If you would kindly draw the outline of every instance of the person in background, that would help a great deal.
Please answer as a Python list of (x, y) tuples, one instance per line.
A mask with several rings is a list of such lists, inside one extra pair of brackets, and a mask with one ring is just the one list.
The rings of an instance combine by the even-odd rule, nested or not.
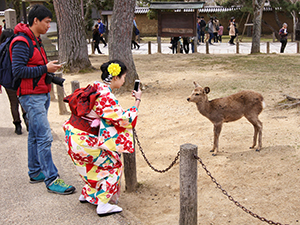
[(188, 37), (184, 37), (182, 38), (183, 40), (183, 49), (186, 54), (190, 53), (189, 52), (189, 46), (190, 38)]
[(118, 60), (111, 60), (101, 65), (102, 77), (102, 82), (97, 81), (83, 89), (76, 91), (63, 100), (68, 103), (72, 112), (70, 119), (65, 122), (63, 126), (65, 133), (65, 140), (67, 144), (67, 150), (78, 172), (85, 183), (82, 189), (79, 199), (80, 203), (90, 203), (97, 206), (96, 211), (99, 216), (106, 216), (115, 213), (121, 212), (122, 208), (116, 205), (120, 194), (120, 184), (123, 168), (121, 157), (121, 153), (134, 153), (133, 129), (137, 123), (138, 110), (141, 100), (142, 93), (140, 89), (131, 93), (135, 100), (133, 106), (126, 110), (123, 110), (113, 92), (124, 84), (126, 76), (127, 69), (124, 63)]
[(179, 43), (180, 45), (179, 40), (181, 38), (177, 37), (171, 37), (172, 51), (173, 54), (177, 53), (177, 47)]
[(6, 23), (5, 19), (2, 20), (3, 24), (3, 28), (1, 29), (5, 30), (6, 28)]
[(140, 46), (136, 41), (137, 31), (138, 31), (136, 26), (133, 24), (132, 33), (131, 50), (132, 49), (134, 48), (135, 50), (137, 47), (137, 51), (140, 47)]
[(104, 24), (103, 24), (101, 19), (99, 17), (98, 20), (98, 24), (99, 28), (100, 40), (104, 45), (105, 48), (107, 45), (107, 44), (104, 39), (103, 37), (103, 33), (104, 34), (106, 30)]
[(221, 44), (222, 42), (222, 37), (224, 28), (221, 24), (220, 22), (218, 33), (218, 40)]
[(287, 35), (288, 37), (287, 26), (288, 26), (287, 23), (283, 23), (283, 25), (281, 29), (279, 31), (281, 46), (280, 53), (284, 53), (285, 48), (287, 44)]
[(218, 37), (219, 23), (219, 19), (218, 21), (217, 17), (213, 17), (213, 30), (214, 38), (213, 36), (214, 40), (214, 43), (218, 43)]
[(201, 16), (200, 19), (200, 42), (205, 43), (204, 41), (205, 31), (206, 23), (203, 16)]
[[(15, 132), (17, 135), (21, 135), (22, 133), (22, 129), (20, 116), (19, 109), (19, 101), (17, 95), (17, 91), (4, 87), (6, 92), (9, 99), (10, 105), (10, 109), (13, 120), (13, 124), (15, 125)], [(12, 29), (8, 28), (10, 29), (5, 29), (0, 36), (0, 44), (4, 43), (6, 39), (14, 35), (14, 33), (13, 29)], [(22, 106), (21, 107), (22, 114), (24, 121), (28, 131), (28, 120), (26, 116), (26, 113)]]
[(197, 37), (198, 37), (197, 41), (197, 45), (200, 45), (201, 39), (201, 33), (200, 22), (200, 18), (198, 15), (197, 20), (197, 24), (196, 22), (197, 30)]
[(233, 16), (230, 21), (229, 28), (229, 34), (230, 38), (229, 43), (231, 45), (235, 45), (234, 43), (234, 39), (235, 39), (237, 34), (236, 30), (237, 31), (235, 22), (235, 18)]
[(193, 54), (195, 52), (195, 48), (194, 43), (195, 37), (191, 37), (190, 40), (191, 46), (191, 50)]
[(95, 52), (97, 48), (98, 54), (102, 54), (102, 52), (101, 52), (99, 47), (100, 39), (100, 35), (98, 27), (98, 24), (95, 24), (93, 32), (93, 38), (94, 48), (94, 52)]
[(208, 42), (210, 45), (214, 45), (211, 43), (211, 41), (214, 37), (214, 26), (213, 17), (211, 17), (208, 23), (208, 30), (209, 38)]

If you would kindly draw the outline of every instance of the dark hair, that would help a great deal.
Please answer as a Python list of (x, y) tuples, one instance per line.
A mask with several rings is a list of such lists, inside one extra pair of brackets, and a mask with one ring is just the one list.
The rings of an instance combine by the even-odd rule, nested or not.
[(37, 4), (35, 4), (30, 10), (28, 16), (29, 27), (33, 25), (34, 18), (36, 18), (40, 21), (47, 17), (52, 18), (52, 14), (50, 10), (43, 5)]
[(9, 37), (13, 36), (14, 34), (14, 33), (13, 29), (8, 28), (8, 29), (3, 30), (2, 34), (0, 36), (0, 44), (4, 42), (5, 42), (5, 40)]
[(107, 79), (109, 76), (108, 67), (111, 63), (115, 63), (119, 64), (120, 68), (121, 66), (121, 71), (119, 75), (118, 76), (119, 78), (123, 77), (121, 76), (126, 73), (127, 69), (127, 68), (124, 63), (118, 60), (111, 60), (107, 62), (103, 64), (102, 64), (100, 68), (102, 72), (101, 78), (103, 81), (107, 81)]
[(5, 19), (3, 19), (2, 22), (5, 22)]

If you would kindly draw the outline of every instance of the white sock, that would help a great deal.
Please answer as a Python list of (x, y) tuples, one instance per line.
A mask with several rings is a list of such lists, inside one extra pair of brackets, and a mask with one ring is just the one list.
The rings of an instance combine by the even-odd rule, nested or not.
[(104, 204), (105, 203), (99, 203), (96, 210), (97, 212), (97, 214), (102, 214), (113, 213), (122, 212), (122, 208), (116, 205), (113, 205), (108, 203)]

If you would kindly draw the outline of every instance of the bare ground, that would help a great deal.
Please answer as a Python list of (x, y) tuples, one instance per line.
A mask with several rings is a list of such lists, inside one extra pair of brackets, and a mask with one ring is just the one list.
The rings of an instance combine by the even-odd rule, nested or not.
[[(300, 76), (298, 75), (300, 60), (298, 55), (240, 56), (230, 56), (226, 55), (208, 56), (199, 54), (187, 55), (135, 55), (134, 59), (139, 76), (145, 87), (139, 112), (139, 119), (136, 129), (146, 155), (153, 166), (159, 169), (164, 169), (173, 161), (182, 144), (191, 143), (198, 146), (198, 154), (214, 177), (233, 198), (248, 209), (266, 219), (285, 224), (300, 224), (299, 195), (300, 171), (300, 118), (299, 108), (287, 110), (278, 108), (276, 104), (284, 98), (281, 94), (287, 94), (296, 97), (300, 97)], [(168, 172), (163, 174), (155, 172), (148, 166), (137, 148), (136, 152), (137, 162), (137, 174), (140, 187), (135, 193), (126, 193), (124, 189), (124, 181), (119, 205), (126, 211), (136, 216), (131, 224), (178, 224), (179, 218), (179, 162)], [(243, 89), (251, 89), (261, 93), (264, 97), (267, 106), (259, 117), (263, 123), (263, 149), (259, 152), (249, 149), (252, 143), (253, 129), (252, 125), (244, 118), (232, 123), (224, 124), (220, 139), (220, 153), (214, 158), (209, 151), (212, 147), (213, 135), (213, 127), (210, 121), (198, 113), (195, 104), (185, 101), (193, 89), (193, 80), (211, 88), (210, 99), (228, 95)], [(237, 224), (265, 224), (259, 220), (246, 213), (227, 198), (222, 193), (210, 179), (199, 164), (198, 171), (198, 224)], [(65, 93), (70, 94), (70, 81), (78, 80), (82, 88), (95, 80), (100, 80), (100, 71), (87, 74), (66, 74)], [(54, 132), (63, 140), (62, 123), (69, 117), (58, 115), (57, 103), (53, 102), (49, 114), (49, 119)], [(130, 107), (134, 102), (129, 93), (116, 95), (124, 109)], [(92, 56), (91, 61), (96, 68), (108, 60), (108, 56)], [(70, 176), (76, 173), (72, 170)], [(95, 214), (93, 209), (90, 214)]]

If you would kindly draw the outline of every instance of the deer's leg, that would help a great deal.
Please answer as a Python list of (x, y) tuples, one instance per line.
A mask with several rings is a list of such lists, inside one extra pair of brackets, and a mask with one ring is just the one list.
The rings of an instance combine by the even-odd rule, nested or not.
[(216, 156), (216, 155), (218, 151), (219, 139), (220, 133), (222, 129), (222, 123), (217, 123), (219, 124), (214, 124), (214, 141), (213, 150), (210, 151), (215, 153), (211, 154), (214, 156)]
[(258, 118), (258, 116), (253, 117), (249, 116), (245, 116), (252, 125), (253, 125), (254, 129), (253, 143), (252, 147), (249, 148), (254, 149), (256, 145), (257, 141), (257, 135), (258, 137), (258, 146), (256, 150), (256, 151), (260, 151), (260, 150), (262, 146), (262, 123)]

